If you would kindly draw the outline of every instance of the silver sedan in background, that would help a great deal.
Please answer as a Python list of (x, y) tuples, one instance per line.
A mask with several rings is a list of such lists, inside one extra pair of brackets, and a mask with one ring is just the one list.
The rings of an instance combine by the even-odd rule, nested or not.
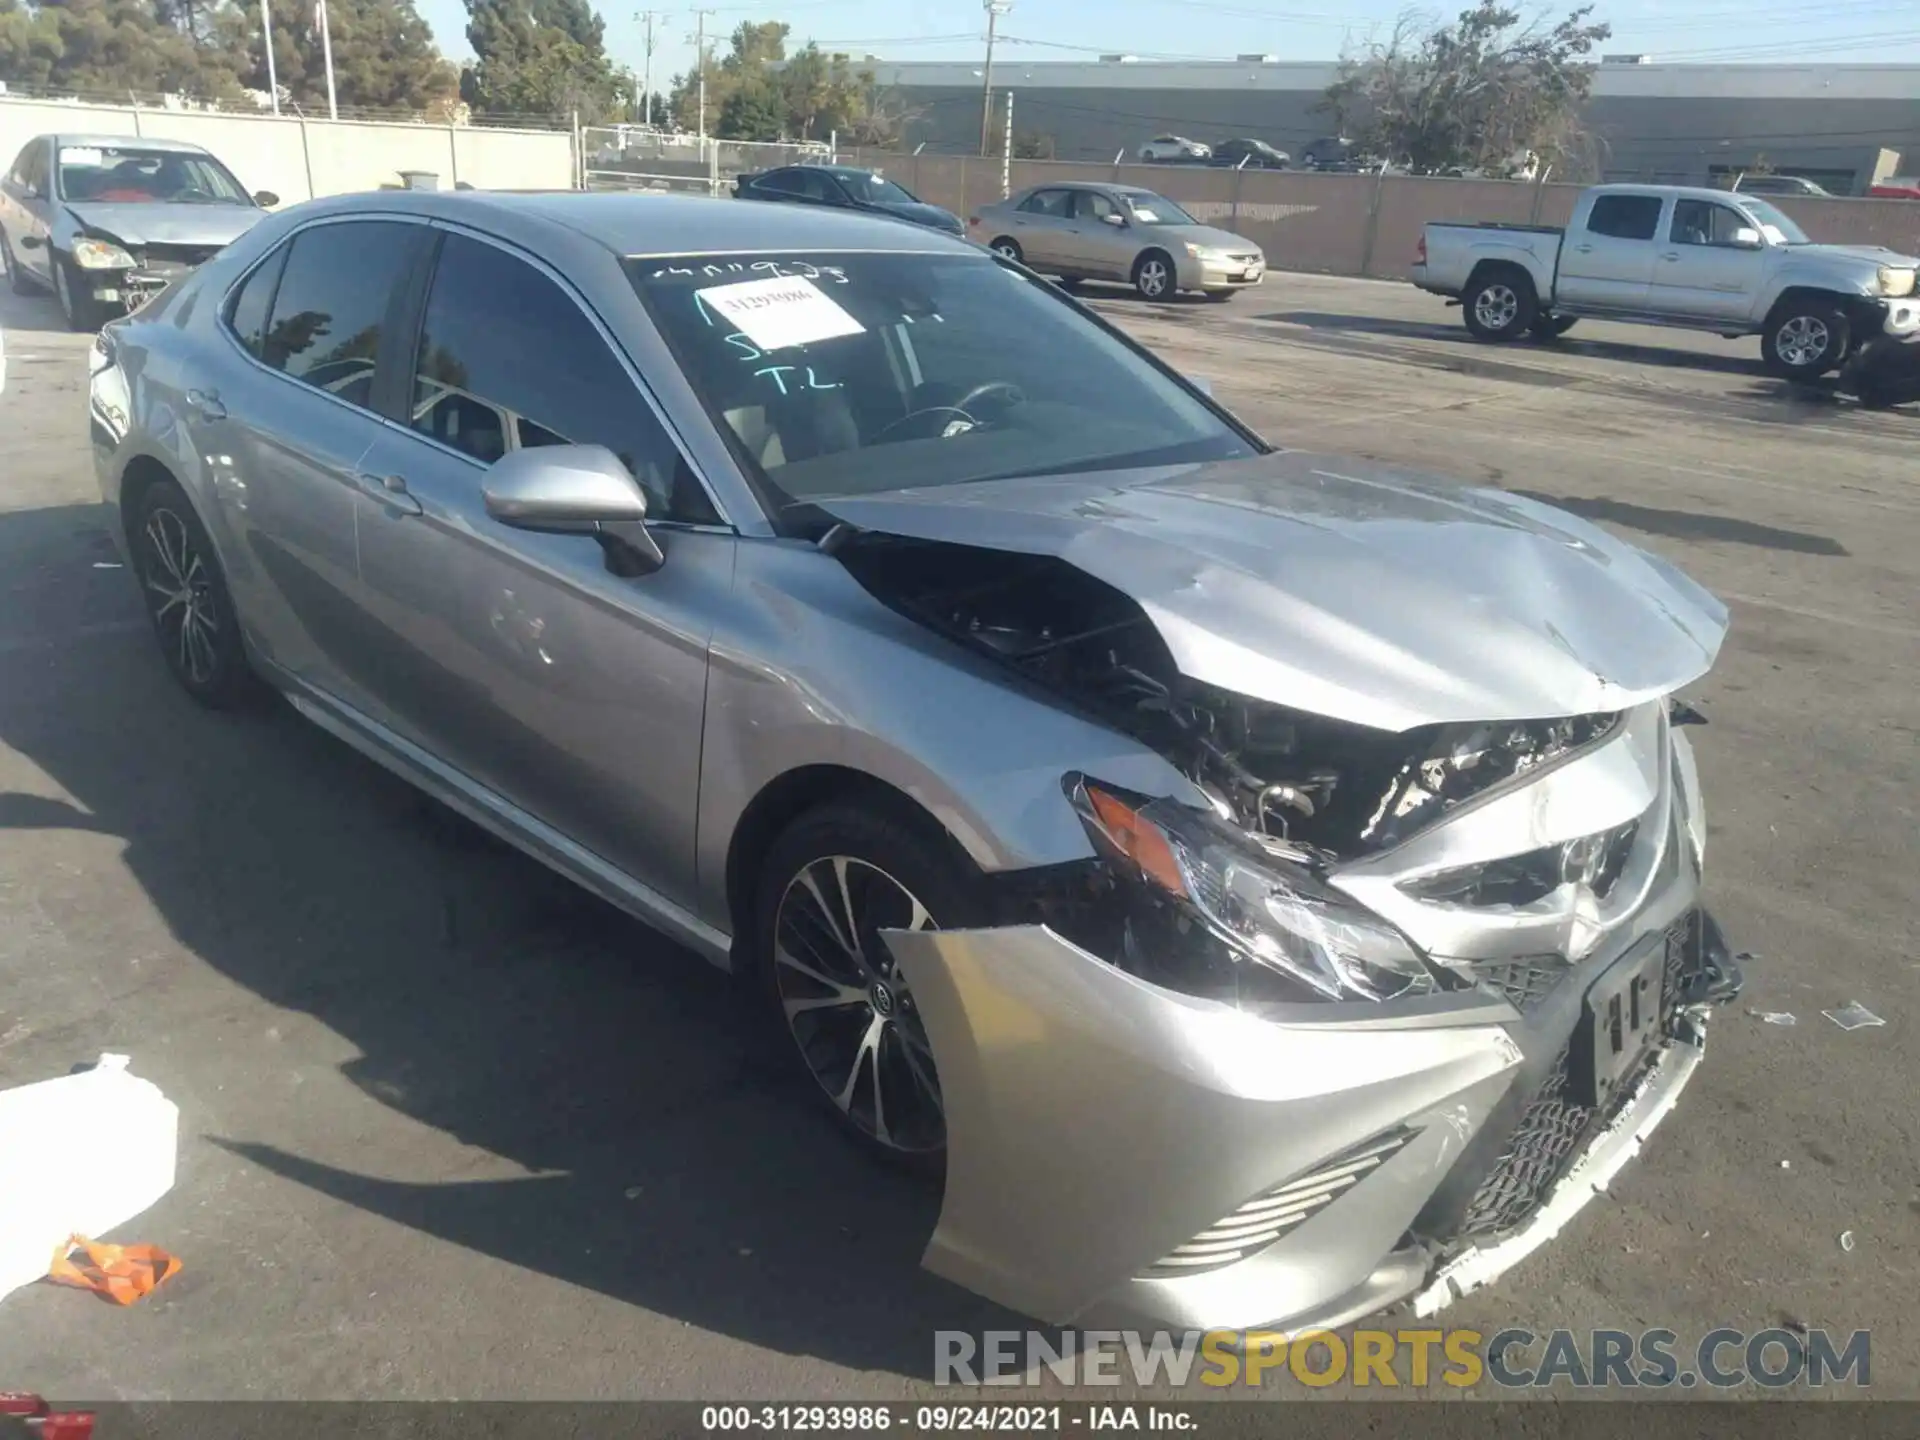
[(1230, 232), (1203, 224), (1169, 199), (1139, 187), (1093, 182), (1061, 182), (1031, 188), (980, 209), (968, 219), (968, 236), (1007, 258), (1070, 283), (1091, 279), (1129, 282), (1146, 300), (1172, 299), (1178, 291), (1198, 291), (1215, 300), (1226, 300), (1239, 290), (1259, 284), (1267, 263), (1260, 246)]
[(1678, 690), (1711, 667), (1726, 625), (1721, 605), (1663, 561), (1536, 501), (1273, 448), (1130, 340), (1019, 267), (933, 230), (845, 212), (658, 196), (393, 192), (323, 200), (269, 218), (143, 310), (104, 328), (91, 357), (90, 426), (100, 486), (167, 663), (189, 696), (216, 708), (269, 688), (325, 730), (749, 984), (770, 1045), (848, 1137), (945, 1184), (929, 1268), (1046, 1321), (1307, 1329), (1410, 1300), (1424, 1312), (1495, 1276), (1557, 1232), (1667, 1113), (1701, 1058), (1707, 1013), (1736, 993), (1739, 974), (1700, 898), (1705, 823)]

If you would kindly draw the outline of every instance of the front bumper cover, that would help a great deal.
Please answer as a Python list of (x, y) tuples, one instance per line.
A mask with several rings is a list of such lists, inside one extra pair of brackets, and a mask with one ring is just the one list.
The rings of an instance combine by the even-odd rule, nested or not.
[(1668, 1001), (1661, 1037), (1612, 1102), (1554, 1138), (1552, 1154), (1525, 1156), (1538, 1197), (1496, 1230), (1467, 1234), (1476, 1196), (1511, 1182), (1540, 1101), (1568, 1032), (1478, 990), (1410, 1004), (1304, 1004), (1255, 1014), (1161, 988), (1124, 973), (1041, 926), (886, 935), (919, 1004), (940, 1071), (949, 1131), (943, 1213), (922, 1262), (935, 1273), (1048, 1323), (1211, 1329), (1301, 1329), (1347, 1323), (1413, 1298), (1423, 1314), (1493, 1279), (1550, 1238), (1623, 1166), (1675, 1102), (1701, 1056), (1706, 1012), (1738, 992), (1739, 977), (1715, 925), (1692, 907), (1695, 884), (1682, 883), (1649, 908), (1643, 924), (1579, 965), (1577, 993), (1639, 946), (1669, 944)]

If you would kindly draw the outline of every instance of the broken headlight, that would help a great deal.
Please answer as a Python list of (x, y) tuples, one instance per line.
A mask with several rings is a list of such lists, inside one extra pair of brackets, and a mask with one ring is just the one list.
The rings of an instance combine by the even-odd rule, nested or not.
[(1298, 982), (1323, 998), (1383, 1000), (1435, 990), (1435, 975), (1399, 931), (1326, 885), (1313, 870), (1310, 851), (1283, 842), (1252, 836), (1216, 814), (1163, 798), (1145, 798), (1071, 774), (1066, 781), (1068, 795), (1096, 848), (1116, 872), (1183, 908), (1238, 959), (1253, 960)]
[(1506, 858), (1438, 871), (1406, 883), (1402, 888), (1426, 901), (1478, 909), (1517, 909), (1538, 903), (1569, 885), (1603, 900), (1610, 894), (1631, 856), (1640, 825), (1637, 818), (1613, 829)]

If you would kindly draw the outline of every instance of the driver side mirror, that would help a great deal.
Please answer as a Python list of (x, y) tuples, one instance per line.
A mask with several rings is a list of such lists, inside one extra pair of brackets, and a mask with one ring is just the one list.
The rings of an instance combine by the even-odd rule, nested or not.
[(272, 208), (280, 204), (280, 198), (274, 191), (262, 190), (254, 193), (252, 198), (255, 204), (262, 208)]
[(1764, 240), (1760, 231), (1752, 227), (1742, 226), (1733, 231), (1730, 241), (1732, 247), (1747, 250), (1756, 250), (1764, 247)]
[(619, 459), (606, 447), (595, 445), (560, 445), (512, 451), (490, 466), (483, 482), (483, 499), (488, 516), (506, 526), (531, 532), (591, 535), (602, 546), (610, 572), (628, 578), (657, 571), (665, 562), (664, 552), (647, 529), (647, 498)]
[(1127, 218), (1116, 212), (1109, 212), (1102, 215), (1102, 220), (1115, 228), (1126, 228), (1128, 224)]

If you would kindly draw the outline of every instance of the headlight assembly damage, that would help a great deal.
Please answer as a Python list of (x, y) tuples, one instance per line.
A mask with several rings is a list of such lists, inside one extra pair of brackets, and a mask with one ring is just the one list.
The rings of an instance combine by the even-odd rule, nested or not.
[[(1169, 961), (1190, 956), (1203, 974), (1246, 963), (1263, 967), (1310, 998), (1383, 1000), (1435, 990), (1436, 977), (1402, 934), (1329, 888), (1317, 873), (1314, 854), (1303, 846), (1242, 830), (1225, 818), (1166, 799), (1145, 799), (1072, 774), (1067, 780), (1068, 796), (1097, 848), (1119, 878), (1125, 907), (1120, 956), (1128, 970), (1162, 971)], [(1243, 993), (1258, 986), (1235, 985)]]

